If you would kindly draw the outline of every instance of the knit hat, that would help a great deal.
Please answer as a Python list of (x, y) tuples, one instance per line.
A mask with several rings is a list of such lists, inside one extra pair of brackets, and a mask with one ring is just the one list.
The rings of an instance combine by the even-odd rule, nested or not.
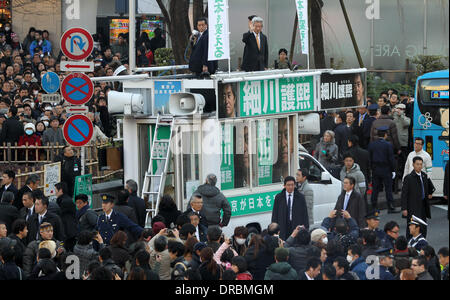
[(36, 132), (35, 125), (32, 123), (28, 123), (24, 126), (24, 130), (31, 129), (34, 131), (32, 132)]
[(166, 228), (165, 224), (161, 222), (155, 222), (153, 225), (152, 230), (153, 228), (153, 232), (155, 235), (159, 233), (161, 230)]
[(323, 229), (319, 228), (312, 231), (311, 236), (311, 240), (312, 242), (316, 242), (320, 241), (323, 236), (323, 235), (327, 235), (327, 234)]

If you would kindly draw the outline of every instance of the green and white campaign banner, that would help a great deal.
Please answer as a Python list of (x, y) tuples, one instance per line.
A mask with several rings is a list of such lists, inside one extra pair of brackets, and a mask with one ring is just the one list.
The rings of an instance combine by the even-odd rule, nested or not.
[(228, 10), (228, 0), (208, 0), (209, 26), (208, 25), (209, 37), (209, 45), (208, 60), (210, 61), (230, 59), (230, 40), (229, 33)]
[(233, 125), (226, 123), (221, 125), (222, 139), (221, 148), (222, 146), (221, 173), (221, 190), (229, 190), (234, 188), (234, 142)]
[(314, 76), (303, 76), (297, 77), (276, 79), (249, 81), (240, 82), (240, 117), (249, 117), (260, 116), (284, 113), (290, 113), (314, 111)]
[(231, 207), (232, 216), (240, 216), (268, 212), (273, 210), (274, 201), (276, 196), (280, 191), (276, 191), (274, 192), (262, 193), (250, 195), (244, 195), (237, 197), (232, 197), (228, 198), (229, 203)]
[(309, 32), (308, 11), (308, 0), (296, 0), (296, 4), (298, 16), (298, 21), (300, 36), (301, 46), (302, 50), (302, 54), (309, 54)]
[(258, 151), (257, 155), (258, 163), (258, 183), (260, 186), (263, 185), (272, 184), (272, 179), (274, 159), (274, 141), (273, 134), (274, 120), (262, 120), (257, 122), (257, 141), (258, 145), (257, 147)]

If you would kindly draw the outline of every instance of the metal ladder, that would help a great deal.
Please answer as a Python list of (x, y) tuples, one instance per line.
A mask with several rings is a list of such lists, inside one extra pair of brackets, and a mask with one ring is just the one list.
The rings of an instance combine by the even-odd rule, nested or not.
[[(170, 115), (164, 116), (158, 114), (152, 145), (148, 169), (145, 175), (141, 198), (145, 199), (146, 195), (150, 204), (150, 209), (147, 209), (145, 225), (148, 228), (147, 221), (157, 215), (160, 201), (164, 188), (165, 181), (169, 166), (170, 146), (173, 135), (173, 131), (174, 117)], [(160, 129), (165, 127), (170, 129), (169, 139), (158, 139), (158, 134)], [(157, 167), (154, 173), (154, 162), (156, 162)]]

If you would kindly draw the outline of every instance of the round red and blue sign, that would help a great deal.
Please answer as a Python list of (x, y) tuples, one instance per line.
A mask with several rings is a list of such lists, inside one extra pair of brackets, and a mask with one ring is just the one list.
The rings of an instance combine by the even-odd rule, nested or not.
[(67, 120), (64, 125), (63, 130), (64, 137), (69, 144), (76, 147), (80, 147), (84, 146), (90, 142), (93, 136), (94, 128), (92, 123), (89, 118), (83, 115), (74, 115)]
[(92, 97), (94, 93), (94, 86), (91, 80), (87, 75), (80, 73), (71, 74), (64, 79), (61, 85), (61, 91), (63, 98), (71, 104), (79, 106), (84, 104), (88, 102)]

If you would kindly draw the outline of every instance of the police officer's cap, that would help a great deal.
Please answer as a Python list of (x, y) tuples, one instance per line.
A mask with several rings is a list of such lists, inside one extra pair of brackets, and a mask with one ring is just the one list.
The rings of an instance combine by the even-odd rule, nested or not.
[(413, 215), (410, 220), (409, 224), (414, 224), (420, 226), (428, 226), (428, 224), (426, 222), (419, 218), (414, 215)]
[(389, 127), (388, 126), (381, 126), (377, 128), (376, 127), (377, 131), (387, 132), (389, 129)]
[(103, 203), (109, 203), (107, 202), (113, 203), (115, 199), (114, 197), (108, 194), (102, 194), (101, 197)]
[(378, 104), (372, 104), (368, 106), (368, 110), (371, 111), (375, 111), (379, 109), (379, 108)]
[(380, 220), (380, 211), (378, 210), (373, 210), (369, 212), (365, 217), (367, 219), (371, 219)]
[(383, 248), (376, 251), (377, 256), (382, 257), (387, 257), (394, 258), (393, 253), (393, 249), (387, 248)]

